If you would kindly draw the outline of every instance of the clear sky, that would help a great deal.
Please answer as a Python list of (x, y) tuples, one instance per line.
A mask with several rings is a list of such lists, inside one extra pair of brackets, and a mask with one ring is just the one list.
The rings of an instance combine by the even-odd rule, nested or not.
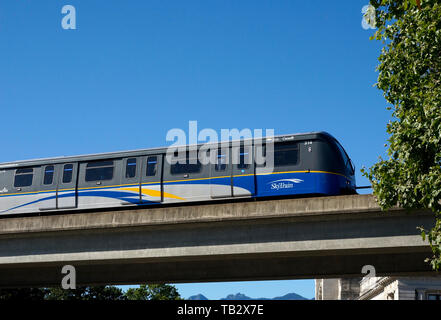
[[(369, 0), (322, 1), (270, 0), (185, 0), (108, 1), (96, 0), (51, 0), (47, 1), (15, 0), (1, 0), (0, 5), (0, 108), (2, 143), (0, 162), (35, 158), (148, 148), (167, 145), (166, 134), (172, 127), (187, 130), (189, 121), (198, 121), (198, 129), (274, 129), (276, 134), (327, 130), (341, 142), (356, 165), (358, 185), (369, 184), (359, 171), (362, 166), (370, 167), (385, 152), (386, 128), (390, 115), (381, 92), (373, 86), (377, 79), (376, 66), (382, 43), (368, 40), (373, 31), (361, 28), (362, 8)], [(311, 299), (314, 295), (313, 280), (280, 282), (201, 284), (177, 285), (183, 296), (202, 293), (213, 299), (240, 292), (252, 297), (270, 297), (294, 291)], [(76, 10), (76, 30), (62, 29), (63, 5), (73, 5)]]

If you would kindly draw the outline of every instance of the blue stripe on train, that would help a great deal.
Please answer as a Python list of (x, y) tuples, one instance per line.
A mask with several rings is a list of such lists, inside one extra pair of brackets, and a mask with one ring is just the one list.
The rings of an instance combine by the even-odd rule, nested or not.
[[(340, 175), (328, 173), (309, 172), (311, 173), (297, 172), (295, 173), (279, 173), (238, 176), (233, 177), (234, 186), (243, 188), (247, 190), (256, 197), (303, 194), (316, 194), (335, 195), (340, 194), (341, 189), (345, 186), (347, 179)], [(135, 204), (158, 204), (156, 202), (144, 201), (140, 203), (138, 199), (134, 198), (136, 194), (130, 192), (87, 189), (78, 191), (78, 196), (115, 198), (124, 201)], [(163, 184), (209, 184), (213, 183), (221, 185), (231, 185), (231, 177), (224, 177), (222, 178), (196, 180), (169, 182)], [(56, 196), (50, 196), (20, 205), (6, 210), (0, 211), (0, 213), (6, 212), (33, 204), (44, 201), (54, 199)], [(63, 192), (58, 195), (59, 198), (75, 197), (75, 192)]]
[[(243, 188), (247, 190), (256, 197), (274, 196), (281, 195), (312, 194), (335, 195), (340, 194), (343, 187), (345, 187), (347, 179), (344, 176), (332, 173), (318, 172), (292, 172), (290, 173), (277, 173), (237, 176), (233, 177), (234, 186)], [(220, 178), (196, 180), (164, 182), (165, 185), (184, 184), (212, 184), (225, 185), (229, 186), (231, 183), (231, 177), (224, 177)]]
[(292, 195), (299, 194), (316, 194), (335, 195), (340, 194), (341, 188), (346, 184), (346, 178), (336, 174), (313, 172), (299, 172), (295, 173), (286, 173), (262, 175), (256, 175), (257, 185), (257, 197), (263, 196)]

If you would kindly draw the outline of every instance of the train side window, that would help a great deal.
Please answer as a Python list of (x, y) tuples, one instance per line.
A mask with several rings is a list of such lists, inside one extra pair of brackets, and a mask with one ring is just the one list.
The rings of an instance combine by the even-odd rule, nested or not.
[(178, 160), (178, 162), (170, 166), (170, 173), (173, 175), (183, 174), (198, 173), (201, 171), (202, 166), (199, 160), (200, 159), (190, 159), (188, 151), (186, 157), (187, 158)]
[(50, 165), (52, 166), (47, 166), (45, 167), (43, 183), (45, 185), (51, 185), (53, 183), (54, 171), (54, 166)]
[(348, 156), (344, 149), (339, 142), (336, 141), (337, 146), (342, 157), (344, 162), (345, 162), (345, 166), (348, 172), (352, 174), (356, 173), (355, 172), (355, 169), (353, 164), (351, 160)]
[(128, 158), (126, 164), (126, 178), (133, 178), (136, 176), (137, 160), (136, 158)]
[(86, 168), (86, 172), (85, 181), (88, 182), (97, 181), (112, 180), (113, 178), (114, 169), (114, 165), (113, 161), (98, 161), (96, 162), (91, 162), (87, 164)]
[(26, 187), (31, 186), (33, 181), (33, 170), (32, 168), (29, 168), (25, 169), (17, 169), (15, 173), (14, 186), (15, 188)]
[[(278, 167), (291, 166), (298, 164), (298, 144), (290, 142), (288, 143), (276, 143), (274, 146), (274, 154), (273, 152), (274, 160), (274, 167)], [(272, 156), (269, 151), (266, 156), (268, 157)]]
[(178, 163), (171, 165), (171, 174), (175, 175), (179, 174), (198, 173), (201, 171), (201, 163), (193, 164), (187, 164)]
[(63, 177), (62, 182), (65, 183), (70, 183), (72, 181), (73, 171), (73, 164), (68, 164), (64, 165), (63, 173)]
[(157, 167), (157, 156), (149, 156), (147, 159), (147, 165), (146, 176), (154, 176), (156, 175)]

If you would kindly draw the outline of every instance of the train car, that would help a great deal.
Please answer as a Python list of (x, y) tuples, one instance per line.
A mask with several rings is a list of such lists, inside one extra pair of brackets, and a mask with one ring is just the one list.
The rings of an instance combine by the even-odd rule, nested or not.
[[(225, 142), (211, 146), (210, 152), (214, 152), (214, 161), (202, 161), (200, 156), (195, 159), (190, 149), (198, 150), (203, 146), (186, 146), (187, 152), (176, 153), (178, 161), (169, 161), (167, 148), (161, 148), (121, 152), (12, 162), (0, 164), (0, 216), (4, 215), (109, 208), (116, 208), (124, 206), (138, 206), (155, 204), (182, 203), (205, 201), (215, 201), (220, 199), (253, 198), (312, 195), (334, 195), (355, 193), (354, 167), (346, 152), (337, 140), (326, 132), (314, 132), (240, 141)], [(258, 155), (262, 155), (267, 159), (273, 159), (272, 166), (258, 160)]]

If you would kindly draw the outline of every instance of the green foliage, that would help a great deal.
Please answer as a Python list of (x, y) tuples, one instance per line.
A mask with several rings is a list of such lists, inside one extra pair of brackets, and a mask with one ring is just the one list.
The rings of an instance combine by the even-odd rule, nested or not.
[(162, 285), (142, 285), (138, 288), (131, 288), (125, 294), (121, 289), (114, 286), (81, 286), (74, 290), (65, 290), (61, 288), (29, 288), (7, 289), (0, 289), (0, 300), (74, 300), (112, 301), (133, 300), (180, 300), (181, 298), (176, 288), (171, 285), (164, 284)]
[(18, 288), (16, 289), (1, 289), (0, 292), (0, 301), (7, 300), (33, 301), (43, 300), (45, 297), (48, 291), (48, 289), (33, 288)]
[(129, 300), (182, 300), (177, 290), (174, 286), (165, 284), (161, 285), (155, 284), (151, 284), (149, 285), (142, 285), (138, 288), (132, 288), (127, 291), (126, 295)]
[(73, 290), (65, 290), (61, 288), (49, 288), (44, 300), (89, 300), (104, 301), (127, 300), (122, 290), (116, 287), (112, 286), (83, 286)]
[(375, 21), (377, 30), (371, 39), (381, 40), (384, 44), (379, 60), (377, 87), (384, 92), (384, 96), (389, 105), (388, 109), (393, 111), (391, 121), (386, 125), (389, 134), (388, 153), (389, 159), (381, 160), (368, 170), (362, 170), (363, 174), (372, 181), (373, 191), (382, 209), (387, 209), (397, 205), (410, 209), (428, 208), (434, 212), (437, 222), (432, 230), (422, 230), (422, 236), (429, 241), (434, 255), (430, 261), (435, 271), (441, 267), (441, 101), (441, 4), (439, 0), (371, 0), (370, 4), (375, 8)]

